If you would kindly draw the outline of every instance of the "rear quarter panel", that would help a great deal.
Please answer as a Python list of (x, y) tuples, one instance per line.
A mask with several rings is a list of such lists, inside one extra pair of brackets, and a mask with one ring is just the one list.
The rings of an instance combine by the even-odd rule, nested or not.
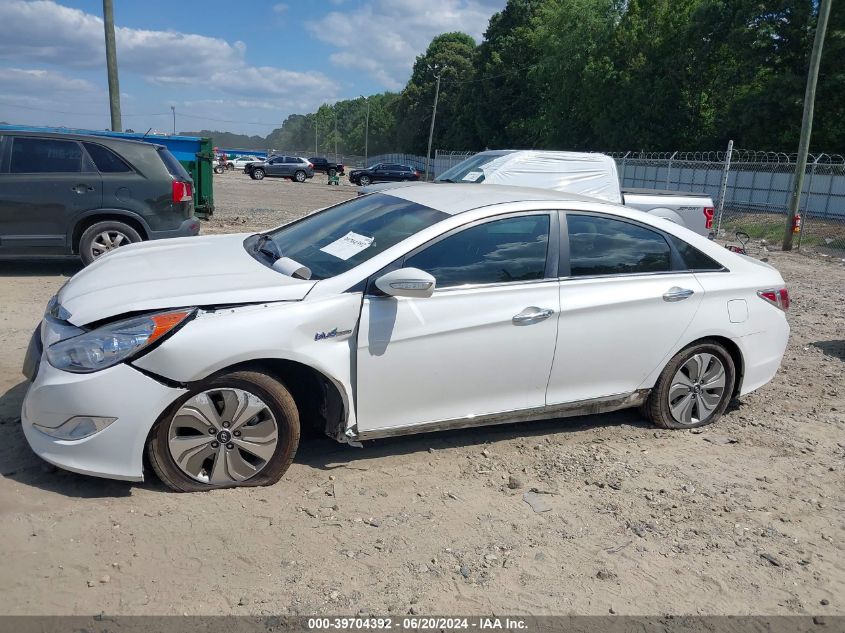
[(624, 193), (624, 206), (634, 208), (655, 215), (667, 218), (701, 235), (706, 236), (713, 230), (713, 220), (712, 211), (709, 215), (705, 213), (705, 209), (713, 209), (714, 205), (712, 199), (706, 196), (689, 196), (650, 194)]

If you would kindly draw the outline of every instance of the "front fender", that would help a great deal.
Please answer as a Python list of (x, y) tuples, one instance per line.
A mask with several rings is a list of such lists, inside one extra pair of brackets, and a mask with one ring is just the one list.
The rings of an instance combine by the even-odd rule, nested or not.
[(346, 428), (355, 423), (354, 400), (352, 381), (358, 322), (362, 297), (361, 293), (347, 293), (319, 299), (244, 306), (207, 311), (203, 310), (171, 338), (132, 364), (137, 367), (178, 383), (188, 383), (200, 380), (234, 365), (255, 360), (275, 359), (298, 362), (317, 370), (335, 383), (344, 399), (344, 408), (348, 413)]

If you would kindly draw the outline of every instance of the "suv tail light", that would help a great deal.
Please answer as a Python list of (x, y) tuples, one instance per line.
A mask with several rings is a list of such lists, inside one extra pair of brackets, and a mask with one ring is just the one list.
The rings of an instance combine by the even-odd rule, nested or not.
[(193, 196), (192, 185), (191, 183), (177, 180), (172, 180), (172, 200), (174, 203), (178, 203), (191, 201)]
[(778, 308), (786, 312), (790, 305), (790, 299), (788, 290), (785, 286), (773, 289), (758, 290), (756, 295)]
[(703, 211), (705, 218), (705, 229), (712, 229), (713, 225), (713, 221), (715, 209), (712, 207), (704, 207)]

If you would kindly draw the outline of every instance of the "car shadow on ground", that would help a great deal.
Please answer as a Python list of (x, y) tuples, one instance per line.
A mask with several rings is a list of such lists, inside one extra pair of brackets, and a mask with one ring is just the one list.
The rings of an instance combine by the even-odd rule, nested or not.
[(57, 258), (55, 259), (0, 259), (0, 277), (41, 276), (60, 276), (71, 277), (84, 267), (78, 258)]
[[(532, 422), (506, 424), (403, 436), (370, 441), (361, 449), (340, 444), (319, 433), (305, 432), (294, 462), (316, 469), (329, 471), (340, 468), (368, 467), (368, 462), (386, 457), (472, 446), (521, 438), (534, 441), (552, 436), (585, 431), (596, 428), (628, 425), (646, 429), (650, 425), (635, 408), (612, 413)], [(159, 492), (168, 491), (154, 476), (149, 476), (144, 483), (117, 481), (76, 474), (55, 467), (42, 460), (31, 451), (24, 436), (19, 415), (0, 418), (4, 441), (0, 447), (0, 477), (10, 479), (22, 484), (70, 497), (81, 498), (128, 497), (136, 487)], [(23, 381), (0, 396), (0, 411), (19, 411), (29, 383)]]
[(845, 340), (832, 340), (828, 341), (820, 341), (811, 343), (811, 345), (821, 350), (825, 355), (845, 361)]
[[(85, 498), (125, 497), (131, 495), (132, 486), (141, 485), (148, 489), (165, 489), (156, 479), (151, 484), (136, 484), (129, 482), (115, 481), (80, 475), (59, 469), (42, 460), (32, 452), (25, 438), (20, 420), (19, 412), (29, 383), (24, 381), (0, 395), (0, 411), (8, 412), (0, 418), (0, 430), (4, 439), (0, 447), (0, 479), (6, 478), (25, 485), (70, 497)], [(13, 417), (7, 414), (11, 411), (17, 412)]]
[(529, 422), (513, 423), (425, 433), (372, 440), (364, 443), (364, 449), (350, 447), (333, 441), (327, 437), (310, 437), (301, 443), (295, 462), (317, 469), (328, 470), (366, 466), (368, 461), (386, 457), (442, 450), (451, 448), (479, 446), (494, 442), (523, 439), (535, 442), (542, 439), (604, 427), (633, 426), (640, 428), (650, 428), (650, 424), (635, 408), (616, 412)]

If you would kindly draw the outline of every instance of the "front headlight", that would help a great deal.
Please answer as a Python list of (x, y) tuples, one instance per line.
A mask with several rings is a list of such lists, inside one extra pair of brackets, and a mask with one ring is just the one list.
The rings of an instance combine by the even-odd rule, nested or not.
[(91, 331), (52, 344), (46, 347), (47, 358), (51, 365), (59, 369), (76, 373), (89, 373), (110, 367), (130, 358), (171, 332), (195, 312), (192, 308), (135, 317), (109, 324)]

